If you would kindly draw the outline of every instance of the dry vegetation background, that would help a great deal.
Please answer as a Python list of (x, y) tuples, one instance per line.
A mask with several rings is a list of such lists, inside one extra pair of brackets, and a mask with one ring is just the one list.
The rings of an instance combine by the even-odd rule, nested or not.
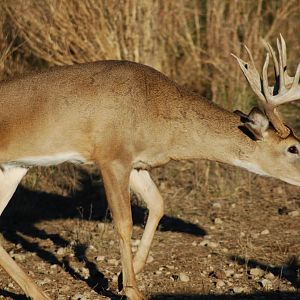
[[(247, 112), (256, 101), (230, 53), (245, 57), (244, 43), (251, 49), (257, 62), (261, 64), (264, 58), (264, 49), (260, 42), (261, 36), (275, 44), (275, 39), (280, 32), (285, 37), (288, 47), (288, 58), (292, 75), (299, 60), (300, 46), (300, 0), (163, 0), (67, 0), (0, 0), (0, 77), (3, 79), (32, 70), (47, 68), (56, 65), (72, 64), (107, 59), (122, 59), (131, 60), (153, 66), (181, 84), (195, 90), (228, 109), (240, 109)], [(295, 188), (283, 186), (282, 190), (271, 189), (278, 184), (270, 179), (262, 179), (243, 171), (209, 162), (195, 162), (193, 163), (173, 163), (169, 167), (157, 169), (153, 173), (166, 199), (178, 204), (167, 211), (170, 215), (190, 217), (186, 212), (195, 213), (195, 205), (200, 197), (213, 201), (219, 201), (246, 198), (250, 201), (262, 192), (264, 199), (272, 200), (292, 194), (294, 209), (297, 192)], [(26, 178), (24, 183), (27, 188), (67, 195), (77, 187), (81, 176), (79, 169), (64, 164), (58, 173), (56, 168), (49, 168), (31, 172)], [(289, 104), (284, 109), (284, 116), (295, 126), (300, 123), (298, 104)], [(248, 240), (242, 247), (248, 256)], [(240, 225), (246, 233), (250, 225)], [(177, 190), (172, 190), (172, 186), (177, 186)], [(175, 198), (186, 200), (177, 202)], [(275, 258), (281, 259), (280, 254)]]

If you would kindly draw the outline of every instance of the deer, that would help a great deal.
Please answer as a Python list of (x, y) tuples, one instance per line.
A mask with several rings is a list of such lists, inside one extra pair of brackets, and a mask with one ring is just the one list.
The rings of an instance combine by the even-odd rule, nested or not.
[[(261, 75), (257, 70), (250, 50), (246, 47), (251, 62), (245, 61), (234, 55), (251, 88), (257, 96), (262, 109), (254, 107), (249, 114), (228, 111), (173, 81), (155, 69), (138, 63), (112, 60), (57, 67), (0, 82), (0, 215), (4, 210), (21, 180), (30, 167), (56, 165), (64, 162), (81, 163), (96, 163), (101, 173), (108, 203), (118, 237), (121, 256), (123, 292), (130, 300), (145, 299), (137, 286), (136, 275), (144, 269), (155, 231), (164, 212), (164, 201), (149, 172), (151, 168), (163, 165), (172, 160), (182, 160), (205, 159), (233, 165), (261, 175), (274, 177), (294, 185), (300, 186), (300, 141), (289, 126), (285, 125), (277, 109), (281, 104), (300, 99), (300, 63), (294, 77), (288, 76), (285, 40), (281, 36), (277, 41), (278, 56), (269, 43), (265, 42), (267, 53)], [(30, 298), (41, 300), (50, 299), (16, 263), (0, 244), (0, 264)], [(146, 203), (149, 213), (144, 232), (134, 257), (131, 250), (131, 239), (133, 228), (130, 201), (130, 190), (139, 195)], [(268, 82), (268, 70), (270, 55), (274, 61), (275, 83), (271, 87)]]

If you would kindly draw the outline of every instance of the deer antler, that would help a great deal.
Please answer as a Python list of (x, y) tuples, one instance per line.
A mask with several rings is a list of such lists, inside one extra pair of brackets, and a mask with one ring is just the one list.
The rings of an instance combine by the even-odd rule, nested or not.
[[(290, 134), (290, 129), (286, 126), (284, 124), (276, 108), (281, 104), (300, 99), (300, 87), (299, 83), (300, 73), (300, 62), (298, 65), (296, 72), (295, 77), (290, 77), (287, 73), (287, 64), (286, 45), (282, 36), (280, 34), (280, 40), (277, 38), (277, 45), (279, 60), (277, 58), (275, 52), (270, 44), (264, 41), (264, 44), (268, 51), (264, 64), (262, 72), (262, 79), (256, 68), (254, 62), (252, 55), (249, 49), (245, 46), (247, 52), (252, 63), (250, 64), (232, 54), (237, 60), (241, 69), (248, 81), (252, 89), (260, 100), (268, 118), (278, 133), (282, 138), (286, 138)], [(268, 84), (268, 76), (267, 71), (269, 64), (269, 56), (271, 55), (274, 63), (275, 79), (275, 85), (270, 87)]]

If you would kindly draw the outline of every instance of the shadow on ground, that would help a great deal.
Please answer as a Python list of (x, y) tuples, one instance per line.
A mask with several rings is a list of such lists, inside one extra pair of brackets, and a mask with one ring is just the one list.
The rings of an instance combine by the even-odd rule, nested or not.
[[(108, 291), (108, 281), (104, 274), (100, 272), (95, 264), (87, 259), (86, 254), (87, 246), (83, 244), (77, 244), (75, 248), (75, 255), (78, 260), (85, 263), (85, 267), (89, 269), (91, 275), (87, 280), (72, 268), (67, 260), (61, 261), (57, 259), (56, 255), (39, 247), (38, 244), (29, 242), (21, 236), (24, 235), (45, 240), (50, 238), (57, 247), (68, 247), (69, 241), (64, 239), (58, 234), (50, 234), (43, 230), (38, 229), (35, 225), (38, 222), (46, 220), (65, 219), (95, 220), (105, 222), (111, 222), (110, 214), (108, 210), (104, 189), (100, 182), (96, 185), (89, 175), (82, 170), (83, 188), (79, 191), (75, 191), (72, 196), (66, 197), (43, 192), (31, 191), (22, 187), (19, 187), (0, 219), (0, 224), (1, 232), (7, 240), (16, 244), (21, 244), (26, 251), (34, 252), (41, 258), (51, 264), (56, 264), (64, 268), (74, 279), (84, 281), (92, 289), (102, 295), (115, 299), (119, 299), (120, 297)], [(201, 236), (205, 235), (205, 231), (197, 225), (182, 220), (174, 217), (164, 216), (160, 224), (160, 230), (182, 232), (197, 236)], [(147, 215), (147, 210), (137, 205), (132, 205), (133, 215), (133, 221), (135, 225), (144, 226)], [(15, 295), (7, 291), (0, 290), (0, 295), (17, 299), (27, 299), (22, 296)]]

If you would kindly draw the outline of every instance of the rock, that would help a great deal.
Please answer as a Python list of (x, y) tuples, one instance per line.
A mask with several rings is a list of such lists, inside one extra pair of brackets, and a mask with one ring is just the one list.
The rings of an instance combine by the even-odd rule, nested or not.
[(254, 276), (255, 277), (259, 277), (259, 278), (263, 276), (265, 273), (262, 269), (258, 268), (253, 268), (251, 269), (250, 270), (250, 275)]
[(215, 208), (216, 208), (220, 209), (221, 207), (221, 203), (219, 202), (215, 202), (215, 204), (214, 202), (212, 206)]
[(267, 273), (264, 277), (269, 280), (274, 280), (275, 279), (275, 275), (273, 273), (269, 272), (270, 273)]
[(190, 280), (189, 276), (184, 273), (180, 273), (179, 276), (180, 281), (184, 282), (188, 282)]
[(60, 247), (59, 249), (58, 247), (57, 253), (56, 251), (57, 255), (61, 256), (65, 255), (66, 251), (66, 249), (62, 247)]
[(269, 290), (273, 288), (272, 282), (268, 279), (262, 279), (260, 282), (264, 289)]
[(96, 261), (104, 261), (105, 260), (105, 256), (97, 256), (96, 259)]
[(174, 270), (176, 268), (172, 265), (166, 265), (167, 268), (171, 270)]
[(137, 240), (132, 240), (131, 242), (132, 246), (139, 246), (139, 245), (141, 241), (140, 239), (135, 239)]
[(230, 277), (234, 275), (235, 271), (233, 269), (229, 269), (224, 271), (226, 277)]
[(300, 216), (298, 215), (300, 214), (298, 210), (295, 210), (288, 213), (288, 215), (292, 217)]
[(233, 290), (234, 293), (240, 293), (244, 292), (244, 288), (242, 287), (234, 287)]
[(205, 246), (207, 246), (209, 241), (205, 240), (202, 241), (198, 244), (201, 246), (207, 247)]
[(15, 254), (11, 256), (16, 260), (16, 261), (21, 262), (25, 261), (26, 257), (24, 254)]
[(119, 262), (118, 260), (113, 258), (114, 259), (109, 259), (107, 260), (108, 264), (109, 264), (113, 265), (118, 266)]
[(85, 267), (82, 267), (81, 269), (81, 273), (84, 278), (84, 279), (88, 279), (90, 275), (89, 269)]
[(261, 234), (262, 235), (268, 235), (270, 233), (268, 229), (266, 229), (262, 231)]
[(193, 241), (192, 244), (192, 246), (197, 246), (197, 242), (195, 241)]
[(211, 242), (209, 240), (207, 246), (211, 248), (217, 248), (218, 247), (218, 243), (215, 242)]
[(46, 277), (47, 278), (42, 279), (44, 280), (39, 280), (38, 283), (40, 286), (44, 286), (43, 285), (51, 283), (51, 279)]
[(150, 263), (154, 261), (154, 260), (153, 256), (149, 255), (148, 256), (146, 263)]
[(215, 224), (219, 225), (223, 224), (223, 221), (219, 218), (215, 218), (214, 221)]
[(219, 289), (225, 286), (225, 282), (222, 280), (218, 280), (216, 283), (216, 287)]

